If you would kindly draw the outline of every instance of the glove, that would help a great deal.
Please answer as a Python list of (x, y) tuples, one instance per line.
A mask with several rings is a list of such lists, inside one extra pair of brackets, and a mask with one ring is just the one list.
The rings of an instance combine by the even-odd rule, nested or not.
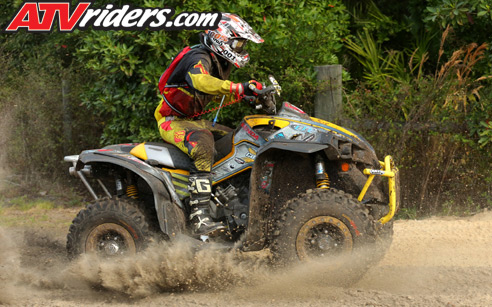
[(245, 100), (251, 103), (255, 101), (258, 94), (253, 91), (249, 88), (249, 85), (252, 84), (258, 89), (261, 90), (263, 87), (261, 83), (255, 80), (252, 80), (247, 82), (241, 83), (231, 83), (231, 86), (230, 91), (235, 94), (236, 99), (240, 99)]
[(244, 95), (247, 96), (257, 96), (259, 95), (249, 88), (250, 84), (254, 85), (258, 90), (261, 90), (263, 87), (261, 83), (255, 80), (250, 80), (250, 81), (242, 83), (244, 90)]

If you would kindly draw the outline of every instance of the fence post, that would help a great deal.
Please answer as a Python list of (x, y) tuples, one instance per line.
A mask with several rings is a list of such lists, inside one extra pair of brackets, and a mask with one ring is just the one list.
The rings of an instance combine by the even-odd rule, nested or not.
[(342, 106), (342, 65), (325, 65), (321, 66), (315, 66), (315, 70), (317, 71), (317, 78), (320, 89), (315, 98), (315, 117), (332, 122), (337, 123), (341, 122), (343, 109)]

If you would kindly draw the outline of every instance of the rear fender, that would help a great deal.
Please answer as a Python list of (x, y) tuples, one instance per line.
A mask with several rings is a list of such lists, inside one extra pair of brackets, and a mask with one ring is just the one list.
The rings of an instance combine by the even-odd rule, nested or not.
[(178, 233), (184, 232), (185, 222), (182, 218), (186, 215), (180, 213), (184, 208), (175, 191), (171, 183), (170, 179), (166, 177), (166, 174), (131, 155), (123, 152), (107, 151), (84, 151), (79, 157), (76, 168), (78, 170), (82, 169), (87, 164), (95, 165), (98, 164), (107, 164), (121, 167), (134, 173), (144, 180), (152, 190), (155, 207), (161, 231), (171, 238)]

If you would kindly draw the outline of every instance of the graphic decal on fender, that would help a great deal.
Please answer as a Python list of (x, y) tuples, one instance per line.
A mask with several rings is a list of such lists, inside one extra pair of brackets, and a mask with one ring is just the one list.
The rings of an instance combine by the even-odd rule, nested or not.
[(285, 136), (283, 132), (279, 132), (281, 133), (276, 133), (278, 134), (274, 135), (273, 139), (285, 139)]
[(294, 130), (303, 132), (312, 133), (314, 132), (314, 128), (308, 126), (300, 125), (293, 125), (290, 127)]
[(253, 160), (256, 158), (256, 150), (255, 152), (252, 148), (248, 148), (248, 152), (245, 154), (245, 158), (246, 157)]
[(295, 111), (302, 114), (305, 114), (305, 112), (299, 108), (294, 105), (291, 104), (286, 102), (285, 105), (286, 107)]
[(256, 134), (245, 122), (241, 122), (241, 126), (244, 131), (254, 139), (257, 140), (259, 139), (259, 135)]

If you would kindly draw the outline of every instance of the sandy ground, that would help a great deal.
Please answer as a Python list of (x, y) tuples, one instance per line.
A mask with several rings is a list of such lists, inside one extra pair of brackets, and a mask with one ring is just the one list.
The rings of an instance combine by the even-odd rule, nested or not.
[(422, 220), (396, 221), (393, 245), (381, 263), (368, 271), (360, 281), (350, 286), (340, 286), (341, 277), (327, 273), (319, 264), (308, 265), (274, 273), (265, 264), (263, 253), (239, 254), (217, 250), (212, 247), (198, 251), (185, 242), (172, 247), (162, 244), (151, 248), (137, 257), (110, 262), (88, 257), (70, 263), (65, 257), (65, 235), (69, 224), (78, 209), (27, 212), (4, 210), (0, 218), (0, 288), (0, 304), (39, 306), (163, 306), (227, 306), (231, 305), (256, 306), (492, 306), (492, 213), (486, 212), (467, 218), (434, 218)]

